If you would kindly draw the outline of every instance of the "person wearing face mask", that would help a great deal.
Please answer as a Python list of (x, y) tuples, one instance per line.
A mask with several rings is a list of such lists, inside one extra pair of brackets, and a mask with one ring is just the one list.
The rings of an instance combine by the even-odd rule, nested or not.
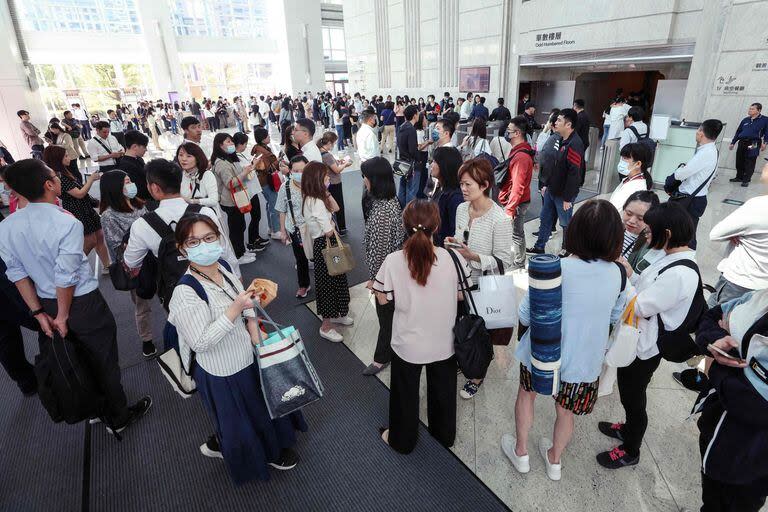
[[(258, 166), (254, 165), (257, 171), (249, 173), (248, 180), (245, 184), (249, 195), (251, 205), (250, 218), (248, 226), (248, 243), (246, 247), (249, 252), (261, 252), (265, 250), (270, 241), (261, 237), (259, 231), (259, 227), (261, 219), (261, 206), (259, 196), (263, 189), (257, 175), (258, 171)], [(245, 151), (249, 140), (247, 134), (240, 132), (236, 132), (231, 136), (235, 145), (237, 157), (240, 165), (245, 167), (252, 163), (251, 157), (246, 156)]]
[(234, 483), (240, 485), (254, 479), (269, 480), (269, 467), (281, 470), (293, 469), (300, 460), (292, 448), (296, 442), (296, 431), (307, 431), (307, 425), (301, 412), (295, 412), (281, 418), (271, 419), (261, 390), (258, 366), (254, 359), (253, 345), (259, 342), (259, 329), (254, 311), (254, 292), (245, 291), (240, 281), (221, 258), (224, 250), (221, 233), (216, 222), (206, 215), (192, 214), (179, 219), (175, 232), (175, 240), (181, 254), (189, 260), (189, 267), (174, 290), (170, 301), (169, 320), (178, 331), (179, 353), (184, 369), (193, 375), (200, 397), (217, 431), (199, 449), (207, 457), (222, 458)]
[(609, 200), (617, 209), (621, 213), (627, 198), (637, 191), (651, 190), (653, 186), (653, 180), (648, 170), (648, 163), (650, 156), (648, 149), (640, 143), (630, 143), (621, 148), (620, 159), (617, 168), (618, 172), (624, 177), (618, 185), (611, 195)]
[(300, 231), (301, 226), (305, 223), (302, 211), (302, 200), (301, 179), (304, 168), (308, 162), (306, 158), (301, 155), (297, 155), (292, 158), (288, 166), (283, 169), (288, 179), (277, 195), (275, 210), (279, 215), (281, 241), (286, 245), (291, 245), (295, 257), (298, 283), (297, 298), (306, 298), (311, 288), (310, 283), (309, 262), (304, 251)]
[[(112, 260), (116, 260), (117, 252), (134, 221), (146, 213), (143, 200), (137, 197), (138, 187), (124, 171), (114, 170), (104, 174), (99, 182), (100, 188), (100, 204), (99, 208), (106, 246)], [(130, 296), (135, 308), (135, 319), (137, 331), (142, 344), (142, 354), (148, 358), (156, 354), (156, 348), (153, 342), (153, 333), (151, 317), (151, 301), (143, 299), (136, 294), (136, 290), (130, 290)]]
[(127, 130), (124, 135), (126, 146), (125, 153), (120, 163), (120, 170), (124, 171), (130, 178), (137, 188), (137, 197), (145, 202), (145, 205), (150, 211), (156, 207), (156, 203), (151, 197), (147, 189), (146, 178), (144, 169), (145, 165), (143, 157), (146, 152), (149, 138), (141, 132), (134, 130)]
[(237, 156), (234, 142), (228, 133), (219, 133), (214, 137), (213, 150), (211, 158), (213, 172), (216, 178), (219, 194), (219, 202), (222, 210), (226, 213), (229, 237), (239, 264), (243, 265), (255, 262), (255, 255), (251, 252), (246, 252), (244, 233), (246, 228), (244, 215), (235, 204), (232, 189), (236, 189), (246, 182), (250, 173), (255, 167), (251, 164), (242, 167)]

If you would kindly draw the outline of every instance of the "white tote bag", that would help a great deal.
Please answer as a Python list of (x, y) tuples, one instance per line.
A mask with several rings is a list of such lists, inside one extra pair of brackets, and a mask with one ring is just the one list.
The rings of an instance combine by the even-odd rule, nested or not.
[(513, 275), (485, 275), (477, 278), (478, 289), (472, 293), (478, 314), (483, 318), (487, 329), (514, 328), (517, 324), (517, 304), (516, 289)]
[(638, 318), (634, 311), (636, 297), (630, 301), (621, 317), (616, 323), (609, 338), (609, 344), (605, 360), (605, 364), (614, 368), (625, 367), (631, 364), (637, 356), (637, 347), (641, 332), (638, 326)]

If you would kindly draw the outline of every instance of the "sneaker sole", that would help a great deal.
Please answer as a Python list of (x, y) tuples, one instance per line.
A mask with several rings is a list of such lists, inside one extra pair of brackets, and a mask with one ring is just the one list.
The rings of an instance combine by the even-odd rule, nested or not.
[(527, 467), (519, 467), (517, 463), (515, 462), (515, 458), (518, 457), (514, 452), (514, 446), (511, 447), (512, 453), (509, 452), (502, 439), (501, 447), (503, 452), (512, 464), (515, 469), (521, 474), (525, 474), (530, 472), (530, 465), (529, 461)]
[(462, 389), (459, 393), (461, 397), (462, 398), (466, 400), (472, 399), (475, 395), (471, 395), (467, 393), (463, 390)]
[(292, 464), (294, 465), (286, 466), (281, 466), (275, 463), (269, 463), (270, 466), (278, 470), (285, 471), (290, 470), (296, 467), (297, 463)]
[(321, 338), (334, 343), (339, 343), (343, 342), (343, 338), (339, 339), (335, 339), (325, 335), (322, 333), (320, 334)]
[(149, 405), (142, 415), (134, 420), (128, 424), (120, 428), (112, 430), (108, 425), (106, 429), (109, 433), (113, 435), (116, 433), (120, 434), (129, 426), (147, 415), (153, 404), (153, 401), (150, 399)]
[(202, 455), (203, 455), (210, 458), (216, 458), (223, 459), (223, 455), (219, 452), (215, 452), (209, 449), (205, 443), (204, 443), (199, 448)]

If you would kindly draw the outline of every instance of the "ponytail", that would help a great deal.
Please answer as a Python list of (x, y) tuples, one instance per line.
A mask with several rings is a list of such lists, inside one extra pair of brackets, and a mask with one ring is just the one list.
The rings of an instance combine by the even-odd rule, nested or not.
[(425, 286), (433, 266), (437, 260), (434, 248), (432, 237), (439, 227), (440, 221), (439, 211), (435, 203), (427, 200), (414, 200), (409, 203), (403, 212), (403, 221), (408, 237), (403, 246), (403, 251), (406, 258), (411, 276), (420, 286)]

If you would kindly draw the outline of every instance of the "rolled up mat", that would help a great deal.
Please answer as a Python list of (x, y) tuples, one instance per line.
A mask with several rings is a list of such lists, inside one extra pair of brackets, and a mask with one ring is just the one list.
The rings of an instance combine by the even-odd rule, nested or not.
[(557, 255), (544, 254), (534, 256), (529, 259), (529, 295), (531, 320), (530, 325), (532, 386), (537, 393), (554, 396), (558, 392), (561, 349), (561, 328), (562, 306), (561, 271), (560, 259)]

